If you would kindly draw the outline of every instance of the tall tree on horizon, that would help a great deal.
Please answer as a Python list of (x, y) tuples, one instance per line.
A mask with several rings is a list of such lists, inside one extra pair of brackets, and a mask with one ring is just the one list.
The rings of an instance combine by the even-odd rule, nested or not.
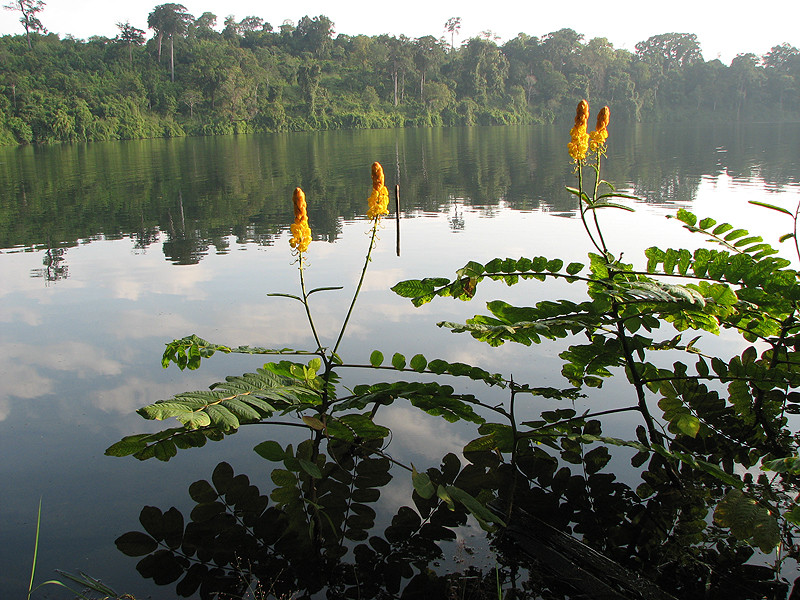
[(419, 93), (421, 100), (424, 94), (424, 90), (429, 71), (437, 68), (440, 63), (444, 61), (446, 50), (446, 41), (443, 45), (435, 37), (428, 35), (417, 39), (413, 41), (413, 61), (419, 73), (420, 81)]
[(36, 15), (36, 14), (44, 9), (45, 3), (43, 0), (11, 0), (4, 8), (11, 11), (18, 11), (21, 15), (19, 21), (24, 26), (28, 48), (31, 49), (32, 45), (30, 37), (30, 32), (47, 34), (47, 30)]
[(183, 34), (187, 31), (189, 24), (194, 21), (194, 17), (188, 13), (186, 7), (180, 4), (168, 3), (155, 7), (148, 17), (148, 27), (154, 29), (158, 36), (158, 57), (160, 62), (161, 54), (161, 46), (163, 37), (166, 36), (170, 39), (170, 67), (171, 81), (174, 82), (174, 36)]
[(145, 31), (131, 25), (129, 21), (124, 23), (120, 22), (117, 23), (120, 32), (117, 38), (128, 46), (129, 54), (129, 62), (132, 62), (132, 49), (134, 45), (141, 46), (144, 42)]
[(451, 34), (451, 51), (455, 50), (454, 49), (454, 35), (460, 31), (461, 25), (461, 17), (451, 17), (446, 21), (445, 26), (445, 30)]
[(305, 16), (301, 18), (296, 27), (292, 32), (292, 36), (299, 51), (305, 51), (313, 53), (316, 57), (322, 57), (327, 49), (330, 45), (334, 31), (334, 24), (326, 15), (320, 15), (312, 18)]

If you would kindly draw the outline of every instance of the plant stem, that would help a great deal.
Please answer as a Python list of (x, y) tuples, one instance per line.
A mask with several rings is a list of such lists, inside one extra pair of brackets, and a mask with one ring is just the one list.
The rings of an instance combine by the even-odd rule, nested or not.
[(331, 353), (335, 355), (343, 338), (345, 331), (359, 294), (364, 280), (368, 265), (371, 259), (371, 254), (374, 247), (380, 217), (376, 217), (374, 220), (369, 247), (359, 280), (349, 308), (336, 342)]
[(583, 198), (584, 194), (583, 189), (582, 163), (578, 162), (577, 170), (579, 198), (579, 211), (582, 223), (587, 234), (590, 240), (599, 253), (605, 256), (606, 254), (601, 246), (597, 242), (586, 219), (586, 210), (585, 206), (586, 204)]
[(299, 269), (300, 277), (301, 291), (303, 298), (303, 303), (306, 313), (318, 350), (323, 349), (310, 311), (304, 278), (304, 270), (305, 266), (302, 252), (299, 259), (300, 263)]
[(33, 590), (33, 583), (35, 575), (35, 571), (37, 562), (39, 539), (40, 532), (41, 510), (42, 500), (40, 496), (38, 508), (36, 527), (35, 539), (31, 572), (27, 597), (29, 599)]
[(800, 242), (798, 242), (798, 218), (800, 215), (800, 204), (799, 202), (795, 210), (794, 219), (793, 235), (796, 252), (797, 257), (800, 261)]
[(506, 521), (509, 522), (511, 518), (514, 506), (514, 498), (518, 482), (519, 473), (517, 463), (517, 447), (520, 440), (516, 424), (515, 410), (516, 390), (516, 386), (512, 375), (510, 381), (510, 400), (508, 416), (511, 425), (513, 442), (511, 456), (511, 463), (512, 481), (506, 513)]
[[(594, 168), (596, 177), (594, 187), (593, 198), (596, 202), (600, 182), (601, 170), (601, 152), (597, 151), (597, 163)], [(597, 215), (597, 211), (596, 208), (593, 212), (593, 217), (595, 225), (603, 250), (603, 256), (607, 255), (607, 247), (599, 223)]]
[[(767, 445), (771, 451), (777, 455), (781, 454), (785, 451), (778, 442), (777, 437), (777, 433), (769, 420), (764, 414), (764, 402), (766, 395), (766, 391), (760, 387), (756, 387), (756, 392), (754, 395), (754, 404), (753, 408), (757, 422), (762, 426), (767, 439)], [(780, 334), (778, 340), (772, 344), (772, 355), (768, 366), (768, 370), (773, 370), (779, 362), (779, 356), (782, 350), (787, 354), (786, 343), (786, 339), (789, 329), (795, 325), (794, 312), (783, 322)]]
[(626, 367), (630, 375), (631, 382), (635, 389), (638, 401), (638, 409), (645, 421), (648, 430), (649, 438), (651, 443), (662, 443), (662, 437), (657, 430), (652, 416), (649, 411), (644, 390), (644, 384), (636, 367), (636, 363), (633, 357), (622, 322), (617, 313), (617, 308), (615, 303), (612, 310), (617, 318), (617, 336), (623, 351)]

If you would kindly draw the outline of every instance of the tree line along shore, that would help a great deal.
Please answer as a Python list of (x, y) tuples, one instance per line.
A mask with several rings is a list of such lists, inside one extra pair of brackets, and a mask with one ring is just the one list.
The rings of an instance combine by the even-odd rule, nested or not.
[(704, 61), (696, 34), (667, 32), (637, 43), (634, 52), (616, 48), (605, 38), (589, 39), (569, 28), (538, 37), (522, 33), (501, 45), (490, 31), (456, 44), (460, 18), (448, 19), (441, 37), (429, 35), (418, 38), (335, 34), (334, 23), (324, 15), (287, 22), (276, 28), (259, 17), (227, 17), (222, 24), (209, 11), (195, 18), (180, 4), (159, 5), (148, 15), (149, 32), (120, 22), (116, 38), (93, 36), (86, 41), (47, 33), (37, 15), (44, 5), (36, 0), (16, 0), (20, 8), (25, 34), (0, 36), (0, 141), (1, 145), (309, 130), (549, 123), (569, 119), (578, 100), (586, 97), (594, 106), (611, 105), (615, 121), (693, 120), (737, 121), (800, 120), (800, 50), (786, 43), (776, 45), (763, 56), (743, 52), (726, 65), (719, 60)]

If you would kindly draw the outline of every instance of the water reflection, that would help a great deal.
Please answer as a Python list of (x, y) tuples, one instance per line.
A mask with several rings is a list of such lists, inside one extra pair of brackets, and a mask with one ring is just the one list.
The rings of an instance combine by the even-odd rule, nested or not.
[[(251, 449), (259, 441), (243, 431), (225, 447), (176, 458), (166, 467), (102, 457), (104, 448), (142, 426), (132, 409), (186, 389), (202, 388), (228, 374), (261, 366), (221, 361), (192, 376), (159, 367), (165, 341), (193, 332), (216, 341), (280, 347), (311, 343), (300, 314), (264, 294), (293, 290), (295, 282), (285, 236), (292, 218), (290, 190), (300, 183), (320, 201), (310, 205), (314, 239), (337, 243), (315, 245), (309, 276), (315, 286), (350, 284), (344, 266), (363, 261), (365, 199), (370, 186), (365, 165), (382, 159), (390, 180), (398, 173), (405, 207), (402, 258), (395, 258), (392, 223), (384, 230), (344, 354), (366, 361), (371, 348), (415, 354), (424, 334), (426, 353), (519, 374), (538, 368), (538, 378), (556, 386), (558, 367), (553, 355), (533, 348), (521, 356), (508, 347), (489, 352), (432, 327), (436, 320), (464, 321), (480, 308), (449, 304), (418, 311), (384, 292), (398, 280), (453, 272), (465, 259), (540, 254), (585, 260), (578, 224), (563, 186), (571, 180), (561, 128), (517, 128), (415, 130), (188, 139), (0, 149), (0, 248), (0, 269), (5, 284), (0, 287), (0, 372), (5, 373), (0, 395), (0, 452), (5, 544), (0, 549), (0, 596), (23, 596), (36, 502), (45, 497), (38, 571), (48, 578), (55, 568), (85, 571), (139, 597), (161, 597), (166, 590), (145, 587), (127, 558), (113, 551), (113, 538), (133, 528), (142, 505), (174, 506), (188, 517), (185, 488), (191, 481), (207, 478), (221, 459), (250, 474), (263, 496), (271, 493), (270, 481)], [(719, 202), (736, 188), (753, 200), (797, 186), (798, 126), (754, 131), (708, 125), (704, 135), (688, 128), (691, 142), (679, 142), (681, 128), (645, 127), (614, 130), (606, 178), (644, 193), (649, 204), (636, 215), (636, 231), (623, 215), (608, 222), (617, 240), (682, 235), (649, 208), (698, 201), (709, 214), (719, 214)], [(394, 447), (427, 467), (469, 437), (449, 425), (427, 429), (402, 412), (389, 425), (399, 433)], [(345, 313), (347, 297), (317, 295), (320, 320), (327, 323)], [(493, 559), (468, 575), (494, 579)], [(370, 534), (382, 538), (390, 522), (377, 522)], [(399, 502), (386, 512), (390, 520), (403, 504)], [(473, 303), (494, 299), (495, 290)]]
[(52, 248), (48, 247), (42, 259), (43, 268), (31, 270), (31, 277), (42, 277), (46, 283), (59, 281), (68, 277), (68, 266), (65, 262), (66, 248)]
[[(44, 247), (48, 243), (69, 244), (99, 236), (109, 239), (132, 237), (140, 248), (151, 244), (157, 231), (169, 233), (167, 259), (176, 264), (194, 264), (212, 248), (225, 253), (224, 238), (233, 234), (239, 243), (271, 244), (288, 227), (292, 217), (290, 190), (299, 184), (308, 194), (311, 226), (316, 239), (332, 241), (341, 236), (341, 220), (363, 217), (364, 166), (376, 158), (387, 165), (388, 181), (400, 184), (406, 212), (450, 212), (451, 197), (489, 213), (501, 203), (515, 210), (541, 210), (557, 214), (573, 214), (572, 201), (561, 192), (572, 176), (564, 155), (564, 132), (558, 127), (476, 128), (401, 130), (159, 140), (3, 149), (0, 164), (0, 247)], [(727, 174), (737, 180), (760, 178), (770, 190), (798, 183), (798, 159), (795, 150), (800, 144), (800, 125), (666, 125), (626, 125), (614, 129), (606, 177), (655, 205), (685, 205), (693, 201), (702, 178)]]
[[(369, 452), (381, 448), (335, 442), (328, 443), (329, 457), (312, 453), (310, 439), (298, 445), (296, 456), (314, 457), (324, 478), (315, 480), (299, 466), (292, 447), (270, 442), (258, 445), (259, 453), (282, 464), (271, 472), (272, 488), (268, 494), (225, 462), (216, 466), (209, 480), (195, 481), (188, 489), (194, 504), (186, 516), (174, 507), (164, 511), (149, 505), (141, 509), (139, 520), (144, 529), (125, 533), (115, 541), (120, 552), (139, 559), (136, 568), (140, 575), (185, 597), (198, 593), (201, 598), (311, 598), (514, 598), (652, 600), (703, 598), (760, 599), (786, 597), (791, 582), (776, 577), (771, 568), (747, 564), (755, 552), (716, 526), (707, 527), (705, 519), (725, 488), (711, 477), (685, 472), (681, 491), (668, 482), (666, 463), (655, 457), (646, 464), (639, 488), (628, 487), (605, 468), (611, 458), (606, 447), (596, 447), (576, 461), (573, 448), (565, 443), (559, 452), (536, 446), (522, 450), (515, 465), (505, 463), (497, 452), (469, 451), (463, 464), (453, 453), (445, 455), (439, 466), (425, 471), (439, 494), (412, 492), (409, 504), (389, 510), (378, 501), (394, 473), (388, 460)], [(491, 558), (486, 565), (463, 556), (485, 551), (463, 506), (449, 499), (460, 489), (474, 497), (497, 497), (491, 508), (509, 523), (489, 534)], [(577, 430), (599, 434), (599, 423), (591, 420)], [(447, 560), (460, 552), (461, 560)]]

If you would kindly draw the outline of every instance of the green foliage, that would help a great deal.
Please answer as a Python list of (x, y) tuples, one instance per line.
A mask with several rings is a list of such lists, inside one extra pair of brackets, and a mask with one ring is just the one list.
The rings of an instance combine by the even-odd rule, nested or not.
[[(179, 4), (161, 4), (147, 16), (155, 38), (144, 45), (144, 32), (125, 22), (116, 38), (93, 36), (87, 41), (40, 35), (34, 14), (24, 36), (4, 36), (1, 41), (3, 86), (0, 95), (0, 144), (60, 142), (321, 129), (499, 125), (566, 121), (575, 102), (588, 95), (600, 102), (614, 101), (616, 118), (629, 121), (648, 120), (754, 118), (796, 119), (800, 111), (796, 90), (800, 76), (796, 48), (776, 46), (762, 58), (743, 54), (726, 67), (717, 60), (703, 61), (693, 34), (663, 34), (638, 43), (636, 53), (614, 48), (603, 37), (584, 42), (580, 34), (566, 28), (538, 38), (523, 33), (499, 47), (493, 40), (478, 36), (450, 49), (435, 34), (412, 39), (387, 35), (333, 36), (334, 25), (327, 16), (303, 17), (283, 32), (251, 16), (238, 23), (232, 17), (220, 34), (209, 25), (207, 14), (195, 19)], [(600, 195), (591, 210), (623, 206), (613, 199), (628, 197), (613, 191)], [(161, 60), (164, 45), (168, 46), (169, 60)]]
[[(715, 524), (729, 529), (735, 538), (769, 552), (785, 541), (777, 519), (793, 525), (799, 512), (791, 499), (797, 490), (795, 458), (777, 458), (797, 451), (784, 414), (792, 409), (787, 392), (798, 386), (795, 345), (798, 333), (798, 274), (761, 237), (710, 218), (700, 219), (682, 208), (675, 217), (689, 230), (702, 235), (721, 249), (702, 247), (696, 250), (648, 248), (646, 272), (616, 260), (607, 249), (601, 232), (590, 219), (584, 219), (585, 230), (599, 252), (590, 254), (589, 275), (577, 262), (564, 269), (561, 260), (544, 258), (496, 259), (483, 265), (471, 261), (451, 279), (437, 277), (400, 282), (392, 289), (418, 306), (442, 296), (470, 301), (478, 284), (487, 279), (513, 285), (524, 280), (558, 278), (587, 285), (587, 301), (544, 300), (531, 307), (518, 307), (499, 300), (486, 303), (490, 315), (478, 315), (462, 323), (438, 323), (456, 333), (465, 333), (494, 347), (510, 340), (525, 345), (585, 335), (589, 341), (574, 344), (560, 354), (563, 376), (578, 389), (601, 387), (604, 379), (625, 374), (635, 393), (635, 404), (604, 408), (596, 414), (631, 411), (640, 413), (643, 423), (636, 442), (617, 440), (580, 430), (591, 422), (573, 411), (542, 413), (542, 420), (519, 424), (483, 422), (477, 431), (481, 436), (465, 446), (465, 453), (492, 451), (510, 455), (512, 463), (523, 464), (531, 442), (561, 450), (561, 458), (568, 463), (583, 464), (588, 473), (607, 464), (608, 454), (582, 449), (593, 441), (635, 448), (634, 466), (642, 465), (653, 455), (636, 495), (648, 497), (655, 491), (653, 465), (665, 469), (662, 478), (675, 484), (686, 477), (686, 469), (714, 477), (717, 488), (733, 487), (715, 507)], [(750, 345), (738, 357), (703, 356), (702, 334), (717, 334), (724, 329), (739, 332), (746, 342), (760, 342), (760, 350)], [(750, 478), (737, 476), (735, 465), (748, 470), (764, 458), (764, 467), (787, 475), (771, 485), (754, 485)], [(582, 187), (569, 189), (579, 200), (582, 216), (606, 203), (597, 183), (592, 197)], [(665, 351), (696, 356), (695, 371), (680, 360), (669, 366), (656, 357)], [(690, 330), (700, 333), (686, 344), (681, 333)], [(720, 393), (719, 383), (727, 387), (727, 397)], [(706, 529), (705, 524), (698, 522), (698, 533)], [(667, 427), (659, 432), (658, 421)]]
[(741, 540), (749, 541), (766, 553), (772, 551), (781, 541), (779, 525), (773, 513), (767, 508), (759, 504), (757, 500), (749, 497), (740, 490), (732, 490), (717, 506), (714, 513), (714, 522), (730, 529), (732, 534)]
[(409, 298), (415, 306), (420, 306), (429, 302), (436, 297), (451, 297), (461, 300), (469, 300), (474, 296), (478, 284), (485, 279), (504, 282), (510, 286), (516, 284), (519, 280), (532, 279), (543, 281), (548, 277), (564, 279), (570, 283), (581, 279), (575, 276), (583, 270), (584, 265), (577, 263), (570, 263), (562, 273), (563, 263), (560, 259), (549, 260), (544, 257), (536, 257), (532, 259), (527, 258), (513, 259), (495, 259), (484, 265), (472, 261), (457, 272), (457, 279), (451, 280), (444, 278), (427, 278), (420, 280), (408, 280), (400, 282), (391, 289), (402, 297)]
[[(540, 560), (557, 552), (556, 538), (538, 542), (539, 548), (506, 548), (506, 532), (536, 528), (537, 521), (603, 554), (625, 574), (630, 567), (678, 597), (779, 597), (789, 585), (780, 578), (780, 561), (798, 556), (800, 450), (787, 415), (800, 413), (800, 304), (799, 274), (760, 237), (732, 225), (678, 210), (677, 221), (709, 241), (711, 248), (647, 248), (642, 270), (612, 254), (594, 215), (599, 208), (629, 209), (608, 199), (629, 199), (600, 178), (601, 149), (592, 160), (577, 163), (578, 188), (571, 189), (592, 250), (586, 264), (539, 256), (468, 263), (453, 276), (402, 281), (392, 289), (417, 307), (442, 296), (471, 301), (478, 286), (502, 281), (506, 286), (557, 279), (585, 288), (584, 300), (540, 300), (532, 306), (515, 306), (500, 299), (486, 303), (487, 312), (460, 323), (438, 323), (455, 333), (467, 333), (487, 345), (560, 343), (561, 373), (571, 387), (561, 389), (513, 380), (472, 365), (373, 350), (367, 364), (349, 364), (337, 353), (369, 264), (379, 222), (375, 221), (361, 277), (335, 343), (326, 347), (313, 320), (307, 297), (330, 288), (305, 289), (305, 255), (299, 255), (300, 294), (271, 294), (303, 303), (317, 348), (304, 350), (218, 345), (192, 335), (168, 344), (161, 364), (193, 369), (216, 353), (306, 356), (307, 362), (268, 362), (256, 371), (143, 407), (138, 414), (149, 420), (177, 419), (181, 427), (123, 438), (107, 450), (108, 455), (167, 460), (180, 451), (224, 438), (244, 426), (293, 426), (302, 439), (285, 445), (268, 438), (253, 449), (272, 465), (266, 495), (222, 462), (209, 481), (195, 482), (189, 490), (196, 505), (187, 524), (179, 512), (144, 507), (140, 519), (145, 532), (127, 532), (116, 541), (121, 552), (142, 558), (137, 569), (158, 583), (175, 583), (178, 594), (241, 596), (253, 579), (277, 595), (300, 591), (310, 596), (325, 588), (332, 597), (441, 596), (447, 581), (429, 568), (470, 517), (493, 536), (513, 590), (521, 566), (531, 574), (530, 597), (572, 597), (592, 588), (569, 574), (584, 567), (563, 554), (555, 573), (541, 568)], [(464, 461), (448, 453), (436, 469), (402, 464), (387, 452), (392, 431), (379, 421), (387, 406), (403, 401), (430, 416), (475, 427), (477, 435), (462, 450)], [(381, 533), (377, 531), (375, 504), (398, 468), (409, 471), (412, 506), (401, 506)], [(473, 79), (462, 81), (492, 96), (491, 78), (505, 67), (488, 44), (473, 44)], [(345, 368), (411, 374), (420, 381), (368, 381), (340, 390), (340, 371)], [(508, 391), (508, 402), (491, 403), (455, 389), (462, 378)], [(723, 331), (741, 335), (741, 346), (730, 356), (708, 354), (706, 341)], [(604, 422), (623, 412), (638, 417), (627, 438), (604, 435)], [(774, 569), (747, 564), (755, 548), (766, 554), (781, 548)], [(612, 470), (627, 457), (639, 480), (631, 484), (617, 479)], [(612, 377), (627, 382), (629, 391), (602, 396), (595, 391)], [(543, 408), (519, 418), (522, 395)], [(331, 49), (324, 43), (309, 50), (321, 55)], [(760, 469), (780, 474), (772, 479), (754, 474)]]

